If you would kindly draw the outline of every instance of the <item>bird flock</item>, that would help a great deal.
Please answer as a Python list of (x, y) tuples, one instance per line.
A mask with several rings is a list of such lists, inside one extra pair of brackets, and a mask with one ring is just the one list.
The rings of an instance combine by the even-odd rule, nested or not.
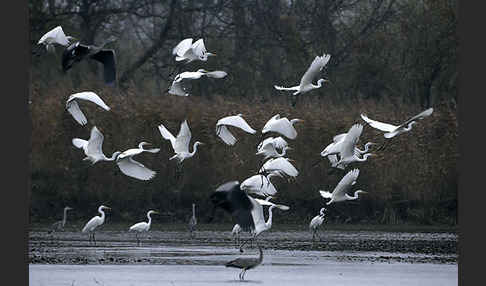
[[(256, 147), (256, 156), (260, 156), (262, 164), (259, 170), (241, 182), (237, 180), (229, 181), (219, 186), (209, 197), (214, 207), (211, 216), (210, 222), (218, 208), (230, 214), (235, 223), (231, 233), (241, 253), (246, 242), (256, 242), (259, 249), (259, 258), (239, 258), (227, 263), (226, 267), (234, 267), (242, 269), (239, 277), (242, 281), (247, 270), (253, 268), (260, 264), (263, 258), (263, 251), (257, 240), (259, 235), (272, 227), (273, 210), (288, 211), (291, 207), (273, 202), (279, 192), (271, 180), (277, 177), (285, 179), (290, 182), (300, 174), (293, 164), (294, 160), (287, 157), (287, 151), (293, 149), (286, 140), (294, 140), (298, 137), (297, 127), (305, 121), (297, 118), (292, 119), (276, 114), (266, 122), (261, 130), (261, 141)], [(410, 131), (418, 121), (432, 114), (434, 108), (429, 108), (399, 125), (394, 125), (371, 119), (365, 114), (361, 114), (361, 119), (371, 127), (384, 132), (385, 143), (373, 153), (368, 149), (377, 143), (368, 142), (360, 149), (359, 140), (364, 128), (363, 124), (357, 123), (350, 126), (346, 133), (337, 134), (333, 139), (321, 152), (320, 156), (327, 159), (331, 167), (345, 171), (351, 163), (366, 161), (378, 151), (383, 150), (388, 141), (401, 134)], [(103, 48), (110, 40), (100, 46), (84, 45), (71, 36), (66, 36), (61, 27), (57, 26), (42, 36), (37, 44), (45, 45), (47, 52), (55, 52), (55, 45), (65, 46), (61, 63), (65, 72), (84, 59), (92, 59), (104, 65), (104, 84), (114, 85), (116, 81), (116, 59), (114, 50)], [(100, 161), (114, 161), (124, 175), (143, 181), (153, 180), (157, 173), (133, 158), (142, 153), (158, 153), (161, 148), (146, 148), (150, 143), (142, 141), (137, 147), (123, 151), (114, 151), (110, 157), (105, 156), (102, 149), (104, 137), (99, 128), (93, 126), (88, 140), (73, 138), (72, 143), (75, 147), (83, 150), (86, 160), (93, 165)], [(190, 145), (192, 137), (188, 121), (184, 120), (181, 125), (176, 137), (161, 123), (157, 126), (162, 138), (170, 142), (175, 154), (167, 160), (176, 160), (179, 172), (184, 161), (194, 156), (203, 142), (195, 141), (190, 152)], [(323, 78), (317, 79), (317, 84), (312, 84), (331, 59), (331, 55), (325, 53), (321, 56), (316, 56), (302, 77), (298, 86), (286, 87), (274, 85), (277, 91), (293, 91), (293, 95), (303, 94), (322, 87), (328, 80)], [(332, 191), (318, 190), (319, 196), (327, 201), (326, 205), (358, 199), (365, 191), (355, 190), (353, 196), (349, 194), (357, 182), (360, 171), (357, 167), (346, 172)], [(193, 38), (187, 38), (178, 43), (172, 51), (175, 61), (185, 64), (195, 61), (207, 62), (210, 56), (217, 56), (207, 51), (203, 39), (193, 42)], [(254, 136), (258, 131), (250, 126), (241, 113), (219, 119), (215, 125), (215, 133), (225, 145), (234, 146), (238, 139), (229, 131), (234, 127)], [(66, 109), (79, 125), (86, 126), (88, 122), (87, 116), (81, 111), (79, 104), (84, 101), (94, 103), (107, 112), (110, 108), (95, 92), (84, 91), (70, 95), (66, 102)], [(208, 71), (201, 68), (194, 72), (185, 71), (176, 75), (168, 90), (168, 94), (185, 97), (190, 95), (185, 88), (185, 82), (205, 77), (219, 79), (226, 77), (227, 73), (223, 71)], [(102, 205), (97, 209), (101, 216), (96, 216), (87, 222), (81, 231), (89, 234), (89, 241), (96, 243), (94, 230), (105, 222), (105, 212), (109, 207)], [(140, 222), (131, 226), (128, 230), (136, 233), (137, 244), (140, 245), (139, 233), (149, 231), (152, 220), (151, 215), (159, 212), (150, 209), (147, 213), (148, 222)], [(309, 226), (313, 241), (319, 237), (319, 228), (324, 222), (326, 208), (321, 208), (319, 214), (310, 221)], [(192, 215), (189, 222), (189, 230), (192, 238), (197, 224), (194, 204), (192, 204)], [(72, 208), (66, 207), (62, 221), (55, 223), (52, 229), (61, 230), (66, 222), (66, 211)], [(250, 238), (240, 243), (240, 232), (250, 232)], [(268, 208), (267, 221), (264, 214), (264, 207)]]

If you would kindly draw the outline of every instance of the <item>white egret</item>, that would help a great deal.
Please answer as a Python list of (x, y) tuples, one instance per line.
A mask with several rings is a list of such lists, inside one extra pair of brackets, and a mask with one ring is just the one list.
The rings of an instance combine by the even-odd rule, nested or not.
[(372, 127), (385, 132), (384, 135), (385, 138), (391, 138), (400, 134), (411, 130), (413, 125), (419, 120), (431, 115), (433, 112), (433, 108), (430, 108), (412, 117), (403, 123), (397, 126), (391, 124), (385, 123), (370, 119), (364, 114), (361, 114), (361, 118), (365, 121)]
[(80, 125), (86, 125), (87, 121), (85, 116), (79, 107), (78, 101), (83, 100), (92, 102), (106, 110), (109, 111), (110, 107), (106, 105), (104, 101), (94, 92), (86, 91), (88, 92), (81, 92), (70, 95), (66, 103), (66, 109)]
[(207, 51), (202, 38), (193, 43), (193, 38), (186, 38), (177, 44), (173, 49), (172, 54), (176, 56), (175, 61), (184, 61), (184, 60), (188, 63), (197, 60), (203, 61), (207, 61), (208, 56), (214, 56), (216, 55)]
[(144, 145), (151, 145), (147, 142), (142, 142), (138, 144), (138, 148), (129, 149), (123, 152), (116, 157), (116, 162), (119, 168), (125, 175), (141, 180), (149, 180), (153, 178), (156, 174), (156, 172), (146, 167), (139, 162), (133, 159), (133, 157), (144, 152), (155, 153), (159, 152), (161, 150), (158, 148), (148, 149), (144, 149)]
[(322, 78), (317, 81), (317, 85), (312, 84), (313, 79), (317, 77), (319, 73), (328, 62), (331, 56), (331, 55), (327, 54), (323, 54), (323, 56), (316, 56), (315, 58), (301, 79), (300, 84), (297, 86), (289, 87), (285, 87), (274, 85), (275, 89), (279, 90), (294, 91), (293, 95), (302, 94), (314, 89), (320, 88), (324, 82), (328, 82), (328, 80)]
[(67, 211), (72, 210), (72, 208), (68, 206), (66, 206), (63, 211), (63, 216), (62, 220), (56, 222), (51, 225), (49, 233), (56, 231), (60, 231), (63, 230), (66, 223), (67, 217)]
[(243, 119), (242, 114), (240, 114), (233, 116), (229, 116), (219, 119), (216, 125), (216, 133), (218, 137), (222, 139), (222, 141), (228, 145), (234, 145), (237, 140), (229, 130), (227, 126), (231, 126), (239, 128), (244, 131), (251, 134), (255, 134), (257, 131), (254, 129)]
[(148, 222), (140, 222), (133, 225), (129, 228), (129, 231), (132, 231), (136, 233), (137, 246), (138, 245), (140, 245), (140, 241), (138, 235), (139, 233), (144, 232), (148, 232), (150, 229), (152, 220), (151, 215), (154, 214), (159, 214), (158, 212), (153, 210), (149, 210), (147, 213)]
[[(332, 167), (344, 170), (346, 165), (339, 162), (338, 156), (339, 152), (338, 152), (327, 155), (326, 155)], [(365, 148), (366, 149), (362, 150), (357, 147), (355, 147), (355, 151), (361, 155), (362, 155), (368, 152), (369, 148), (369, 146), (377, 144), (372, 142), (368, 142), (365, 144)], [(340, 141), (336, 143), (331, 143), (326, 149), (321, 152), (321, 156), (323, 155), (322, 154), (327, 152), (331, 149), (328, 147), (334, 144), (335, 146), (332, 147), (340, 146), (339, 143), (343, 141)]]
[(237, 246), (239, 245), (240, 241), (240, 236), (241, 228), (239, 224), (235, 224), (231, 232), (232, 237), (234, 238), (235, 244)]
[(325, 215), (324, 211), (326, 211), (325, 207), (320, 209), (320, 214), (314, 217), (311, 221), (309, 225), (309, 228), (313, 235), (312, 238), (313, 242), (317, 236), (318, 236), (320, 240), (319, 229), (322, 224), (324, 220)]
[(190, 237), (193, 238), (195, 234), (194, 233), (196, 229), (197, 221), (195, 211), (195, 205), (193, 202), (192, 207), (192, 215), (189, 221), (189, 225)]
[(223, 71), (214, 71), (210, 72), (203, 69), (199, 69), (195, 72), (184, 72), (177, 75), (174, 79), (168, 91), (169, 94), (180, 96), (189, 96), (189, 93), (186, 92), (182, 84), (186, 80), (190, 80), (199, 79), (203, 76), (214, 78), (223, 78), (228, 74)]
[(100, 216), (95, 216), (86, 223), (82, 230), (83, 233), (88, 232), (89, 232), (89, 242), (93, 241), (96, 246), (95, 233), (95, 229), (99, 226), (103, 224), (105, 220), (105, 214), (103, 210), (104, 209), (112, 209), (106, 206), (102, 205), (98, 208), (98, 212), (102, 215)]
[(72, 144), (76, 147), (84, 150), (86, 157), (82, 160), (87, 160), (91, 162), (92, 165), (100, 161), (114, 161), (121, 152), (117, 151), (113, 153), (111, 158), (107, 158), (104, 154), (102, 150), (102, 146), (104, 138), (103, 134), (98, 130), (95, 125), (91, 130), (90, 137), (88, 141), (82, 139), (76, 138), (72, 138)]
[(277, 175), (281, 177), (287, 176), (292, 177), (296, 177), (299, 173), (298, 171), (290, 162), (291, 159), (282, 157), (277, 157), (279, 158), (272, 158), (266, 161), (261, 168), (260, 167), (259, 173), (272, 174)]
[(263, 253), (262, 249), (258, 244), (259, 253), (259, 257), (257, 258), (240, 257), (225, 264), (226, 267), (238, 268), (243, 270), (239, 273), (239, 278), (242, 282), (244, 279), (244, 277), (247, 270), (252, 269), (258, 266), (262, 262), (263, 258)]
[(203, 142), (196, 141), (193, 145), (193, 151), (189, 153), (189, 145), (191, 138), (191, 132), (188, 125), (187, 120), (184, 120), (181, 124), (179, 133), (175, 138), (161, 123), (158, 128), (163, 138), (170, 141), (175, 153), (169, 160), (175, 159), (180, 164), (186, 159), (194, 156), (197, 150), (197, 145), (203, 145)]
[(86, 45), (82, 44), (78, 41), (72, 44), (64, 50), (62, 57), (62, 67), (64, 72), (66, 72), (73, 67), (74, 64), (88, 58), (96, 61), (103, 64), (104, 83), (111, 86), (115, 85), (116, 79), (116, 64), (115, 51), (112, 49), (104, 49), (103, 46), (107, 43), (113, 41), (111, 38), (106, 43), (99, 47), (92, 45)]
[[(360, 152), (356, 150), (356, 145), (362, 132), (363, 128), (362, 124), (354, 124), (349, 130), (344, 137), (340, 139), (339, 148), (339, 152), (340, 160), (335, 164), (339, 165), (343, 165), (345, 168), (349, 164), (353, 162), (361, 162), (366, 161), (369, 156), (376, 156), (371, 153), (367, 153), (360, 157)], [(333, 153), (328, 152), (329, 155)]]
[(288, 146), (283, 147), (281, 153), (278, 153), (277, 149), (273, 143), (269, 143), (264, 145), (260, 148), (256, 154), (257, 155), (261, 155), (263, 156), (263, 160), (265, 160), (269, 158), (276, 158), (285, 156), (287, 150), (292, 150), (292, 148)]
[(66, 36), (61, 26), (57, 26), (43, 35), (38, 41), (38, 45), (42, 44), (46, 46), (47, 51), (54, 52), (55, 48), (54, 44), (58, 44), (63, 46), (67, 46), (76, 39), (75, 38), (70, 36)]
[(273, 144), (276, 149), (284, 150), (282, 149), (286, 146), (288, 146), (288, 143), (280, 136), (275, 138), (273, 137), (271, 137), (265, 138), (262, 142), (261, 141), (257, 147), (257, 152), (267, 144)]
[(271, 173), (266, 176), (261, 174), (254, 175), (246, 179), (241, 183), (240, 188), (249, 194), (254, 194), (266, 197), (276, 195), (277, 191), (274, 185), (271, 183), (270, 178), (277, 175)]
[(358, 199), (358, 194), (367, 192), (360, 190), (355, 191), (353, 196), (347, 195), (347, 191), (351, 189), (351, 186), (355, 184), (359, 173), (359, 169), (353, 169), (346, 174), (340, 181), (334, 189), (332, 193), (323, 190), (319, 190), (319, 192), (322, 197), (327, 199), (330, 198), (331, 200), (327, 202), (327, 206), (334, 202), (340, 202), (348, 200), (354, 200)]
[(290, 139), (295, 139), (297, 136), (297, 132), (294, 127), (293, 124), (298, 123), (296, 122), (301, 122), (304, 120), (298, 119), (294, 119), (290, 120), (286, 117), (282, 118), (281, 119), (279, 114), (275, 114), (269, 121), (267, 121), (262, 130), (262, 134), (264, 134), (268, 132), (275, 132), (283, 135)]

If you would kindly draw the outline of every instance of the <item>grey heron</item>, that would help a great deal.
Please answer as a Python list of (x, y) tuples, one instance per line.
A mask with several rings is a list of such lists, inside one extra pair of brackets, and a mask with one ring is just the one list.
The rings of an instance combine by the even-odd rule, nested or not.
[(102, 215), (100, 216), (95, 216), (89, 220), (83, 228), (82, 231), (83, 233), (88, 232), (89, 232), (89, 242), (93, 241), (96, 246), (95, 233), (95, 229), (99, 226), (103, 224), (105, 220), (105, 214), (104, 209), (112, 209), (106, 206), (102, 205), (98, 208), (98, 212)]
[(139, 162), (133, 159), (133, 157), (144, 152), (155, 153), (159, 152), (161, 150), (158, 148), (146, 149), (142, 146), (149, 145), (151, 144), (147, 142), (140, 142), (137, 148), (128, 149), (120, 154), (116, 157), (116, 162), (121, 172), (128, 176), (141, 180), (149, 180), (153, 178), (156, 174), (156, 172), (146, 167)]
[(197, 221), (195, 211), (195, 205), (196, 204), (192, 203), (192, 215), (189, 221), (189, 225), (190, 237), (193, 238), (195, 234), (194, 233), (196, 229)]
[(132, 231), (136, 233), (137, 246), (138, 245), (140, 245), (140, 241), (138, 235), (139, 233), (144, 232), (148, 232), (150, 229), (152, 220), (151, 215), (154, 214), (159, 214), (158, 212), (153, 210), (149, 210), (147, 213), (148, 222), (140, 222), (133, 225), (129, 228), (129, 231)]
[(49, 233), (51, 233), (55, 231), (60, 231), (64, 230), (64, 225), (65, 227), (67, 217), (67, 213), (68, 211), (73, 209), (72, 207), (66, 206), (63, 211), (63, 216), (62, 220), (56, 222), (51, 225)]
[(247, 270), (252, 269), (260, 265), (263, 259), (263, 253), (262, 249), (260, 245), (258, 245), (259, 254), (258, 258), (240, 257), (225, 264), (226, 267), (238, 268), (243, 270), (239, 273), (239, 278), (242, 282), (244, 279), (244, 277)]
[(83, 150), (86, 156), (83, 160), (87, 160), (91, 162), (92, 165), (100, 161), (114, 161), (121, 152), (117, 151), (112, 154), (111, 159), (105, 156), (102, 150), (102, 146), (104, 139), (103, 135), (96, 126), (93, 126), (91, 130), (90, 137), (87, 141), (79, 138), (73, 138), (72, 143), (74, 146)]
[(241, 113), (233, 116), (229, 116), (219, 119), (216, 124), (216, 133), (219, 138), (221, 138), (224, 143), (228, 145), (234, 145), (237, 140), (229, 130), (227, 126), (232, 126), (240, 129), (246, 132), (254, 135), (257, 131), (250, 126), (244, 119)]
[(279, 114), (277, 114), (267, 121), (262, 130), (262, 134), (264, 134), (270, 132), (275, 132), (285, 136), (290, 139), (295, 139), (297, 136), (297, 132), (293, 125), (298, 122), (302, 122), (304, 120), (298, 119), (294, 119), (290, 120), (286, 117), (281, 118)]
[(86, 125), (87, 121), (86, 117), (79, 107), (78, 101), (82, 100), (91, 102), (101, 107), (105, 110), (109, 111), (110, 107), (106, 105), (104, 101), (95, 93), (90, 91), (84, 91), (86, 92), (81, 92), (70, 95), (66, 103), (66, 109), (78, 123), (82, 125)]
[(216, 55), (207, 51), (203, 39), (200, 39), (193, 43), (193, 38), (186, 38), (177, 44), (172, 50), (172, 54), (176, 56), (175, 61), (185, 61), (188, 63), (197, 60), (203, 61), (207, 61), (208, 56), (214, 56)]
[(359, 175), (359, 169), (353, 169), (346, 174), (340, 181), (334, 189), (332, 193), (324, 190), (319, 190), (320, 195), (324, 198), (331, 199), (325, 204), (330, 205), (331, 203), (342, 202), (348, 200), (357, 200), (360, 193), (366, 193), (365, 191), (359, 190), (355, 191), (353, 196), (348, 195), (347, 193), (356, 182)]

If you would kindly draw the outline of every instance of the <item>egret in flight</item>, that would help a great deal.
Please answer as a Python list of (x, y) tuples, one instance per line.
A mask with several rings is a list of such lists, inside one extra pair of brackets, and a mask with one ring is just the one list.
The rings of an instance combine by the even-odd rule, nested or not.
[(261, 150), (266, 144), (270, 144), (274, 145), (275, 149), (278, 149), (283, 150), (284, 147), (288, 146), (288, 143), (280, 136), (275, 138), (274, 137), (270, 137), (266, 138), (261, 142), (259, 144), (257, 147), (257, 152)]
[(325, 207), (320, 209), (320, 214), (314, 217), (311, 221), (309, 225), (309, 228), (313, 235), (312, 238), (313, 242), (317, 236), (318, 236), (320, 240), (319, 229), (322, 224), (324, 220), (325, 215), (324, 211), (326, 211)]
[(260, 169), (259, 172), (261, 175), (262, 173), (269, 174), (273, 174), (282, 177), (288, 176), (289, 177), (296, 177), (299, 173), (297, 169), (290, 163), (290, 159), (288, 158), (281, 157), (277, 158), (272, 158), (266, 161)]
[(189, 221), (189, 225), (190, 237), (193, 238), (195, 234), (196, 233), (194, 233), (196, 229), (197, 221), (195, 211), (195, 205), (193, 202), (192, 207), (192, 215)]
[(67, 212), (70, 210), (72, 210), (72, 208), (68, 206), (64, 207), (63, 216), (62, 220), (56, 222), (52, 224), (49, 233), (56, 231), (61, 231), (63, 230), (66, 223), (67, 216)]
[(222, 139), (222, 141), (228, 145), (234, 145), (237, 140), (229, 130), (227, 126), (231, 126), (239, 128), (244, 131), (251, 134), (255, 134), (256, 130), (254, 129), (243, 119), (242, 114), (240, 114), (233, 116), (229, 116), (219, 119), (216, 124), (216, 133), (218, 137)]
[[(360, 124), (354, 124), (344, 136), (338, 135), (339, 138), (337, 143), (335, 143), (334, 149), (338, 150), (327, 151), (327, 154), (339, 154), (340, 160), (335, 165), (343, 165), (344, 168), (349, 164), (353, 162), (361, 162), (366, 161), (369, 156), (376, 156), (371, 153), (367, 153), (360, 157), (361, 153), (357, 150), (356, 146), (363, 129), (363, 126)], [(325, 149), (321, 154), (325, 153)]]
[(133, 157), (144, 152), (155, 153), (159, 152), (161, 150), (158, 148), (148, 149), (144, 149), (144, 145), (151, 145), (147, 142), (140, 142), (137, 148), (129, 149), (123, 152), (116, 157), (116, 162), (121, 172), (128, 176), (141, 180), (149, 180), (153, 178), (156, 174), (156, 172), (146, 167), (139, 162), (133, 159)]
[(140, 222), (133, 225), (129, 228), (129, 231), (132, 231), (136, 233), (137, 246), (138, 245), (140, 245), (140, 241), (138, 235), (139, 233), (143, 232), (147, 232), (150, 230), (152, 218), (151, 217), (152, 214), (158, 214), (158, 212), (153, 210), (149, 210), (147, 213), (148, 222)]
[(81, 92), (70, 95), (66, 103), (66, 109), (79, 124), (83, 125), (87, 125), (87, 119), (86, 117), (79, 107), (78, 101), (83, 100), (95, 103), (97, 105), (108, 111), (110, 110), (110, 107), (106, 105), (104, 101), (95, 93), (90, 91), (85, 92)]
[(263, 259), (263, 253), (262, 249), (260, 245), (258, 245), (259, 255), (259, 257), (257, 258), (240, 257), (225, 264), (226, 267), (230, 267), (242, 269), (242, 270), (239, 275), (239, 278), (242, 282), (244, 279), (244, 277), (247, 270), (252, 269), (260, 265)]
[(276, 146), (272, 143), (267, 143), (260, 148), (256, 154), (257, 155), (261, 155), (263, 156), (263, 160), (265, 160), (269, 158), (276, 158), (285, 156), (287, 150), (292, 150), (292, 148), (288, 146), (284, 146), (281, 153), (278, 152)]
[(92, 45), (86, 45), (82, 44), (78, 41), (72, 44), (65, 49), (62, 56), (62, 67), (64, 72), (66, 72), (73, 67), (73, 65), (85, 59), (90, 59), (94, 60), (103, 64), (104, 78), (105, 84), (113, 86), (116, 81), (116, 64), (115, 51), (112, 49), (104, 49), (103, 46), (107, 43), (113, 41), (113, 39), (109, 39), (105, 44), (100, 47)]
[(93, 241), (96, 246), (95, 233), (95, 229), (99, 226), (103, 224), (105, 220), (105, 214), (103, 210), (106, 209), (110, 209), (109, 207), (102, 205), (98, 208), (98, 212), (102, 215), (100, 216), (95, 216), (86, 223), (82, 230), (83, 233), (88, 232), (89, 232), (89, 242)]
[(275, 186), (271, 183), (270, 178), (273, 176), (278, 176), (273, 173), (266, 175), (267, 176), (260, 174), (254, 175), (246, 179), (241, 183), (240, 188), (249, 194), (253, 194), (265, 197), (272, 196), (277, 193)]
[(294, 119), (290, 120), (286, 117), (280, 118), (279, 114), (274, 115), (271, 119), (267, 121), (262, 130), (262, 134), (264, 134), (268, 132), (275, 132), (285, 136), (290, 139), (295, 139), (297, 136), (297, 132), (294, 127), (293, 125), (298, 122), (302, 122), (304, 120), (298, 119)]
[(88, 141), (82, 139), (76, 138), (72, 139), (73, 145), (78, 148), (83, 149), (86, 156), (83, 160), (87, 160), (91, 162), (92, 165), (100, 161), (114, 161), (121, 152), (117, 151), (113, 153), (111, 158), (107, 158), (104, 154), (102, 150), (102, 146), (104, 138), (103, 134), (100, 132), (96, 126), (92, 127), (90, 137)]
[(340, 181), (334, 189), (332, 193), (323, 190), (319, 190), (320, 195), (325, 199), (332, 199), (325, 204), (329, 205), (334, 202), (340, 202), (348, 200), (357, 200), (360, 193), (366, 193), (365, 191), (359, 190), (355, 191), (353, 196), (348, 195), (347, 193), (351, 188), (351, 186), (355, 184), (359, 173), (359, 169), (353, 169), (346, 174)]
[(317, 81), (317, 85), (312, 84), (313, 79), (317, 77), (319, 73), (324, 67), (328, 62), (331, 56), (328, 54), (323, 54), (323, 56), (316, 56), (310, 66), (304, 74), (298, 86), (289, 87), (285, 87), (274, 85), (275, 89), (279, 90), (294, 91), (293, 95), (303, 94), (310, 91), (314, 89), (320, 88), (324, 82), (328, 82), (328, 80), (322, 78)]
[(168, 91), (169, 94), (180, 96), (189, 96), (189, 93), (186, 92), (183, 86), (183, 81), (188, 80), (200, 79), (203, 76), (214, 78), (223, 78), (228, 74), (223, 71), (214, 71), (210, 72), (203, 69), (199, 69), (195, 72), (184, 72), (177, 75), (174, 79)]
[(185, 61), (188, 63), (197, 60), (203, 61), (207, 61), (208, 56), (214, 56), (216, 55), (207, 51), (202, 38), (193, 43), (193, 38), (186, 38), (177, 44), (172, 50), (172, 54), (176, 56), (175, 61)]
[(167, 129), (164, 125), (160, 124), (158, 128), (163, 138), (170, 141), (175, 153), (169, 160), (175, 159), (180, 164), (186, 159), (194, 156), (197, 151), (197, 146), (204, 143), (197, 141), (193, 144), (193, 151), (189, 153), (189, 146), (191, 138), (191, 132), (188, 125), (187, 120), (185, 120), (181, 123), (179, 132), (176, 138)]
[(400, 134), (411, 130), (413, 125), (417, 123), (417, 121), (429, 116), (433, 113), (433, 108), (430, 108), (412, 117), (403, 123), (397, 126), (390, 124), (381, 122), (368, 118), (365, 114), (361, 114), (361, 118), (365, 121), (372, 127), (385, 132), (384, 135), (385, 138), (392, 138)]
[(51, 30), (46, 33), (39, 39), (38, 44), (39, 45), (44, 44), (47, 50), (47, 51), (54, 52), (55, 50), (55, 44), (66, 46), (71, 45), (69, 44), (77, 39), (71, 36), (66, 36), (61, 26), (57, 26)]

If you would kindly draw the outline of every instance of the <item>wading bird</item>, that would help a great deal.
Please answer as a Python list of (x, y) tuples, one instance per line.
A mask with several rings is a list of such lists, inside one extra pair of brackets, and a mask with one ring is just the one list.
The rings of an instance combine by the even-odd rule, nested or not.
[(195, 235), (195, 233), (197, 222), (197, 221), (195, 213), (195, 205), (193, 202), (192, 207), (192, 215), (189, 221), (189, 226), (190, 236), (192, 239)]
[(228, 74), (223, 71), (215, 71), (209, 72), (203, 69), (200, 69), (195, 72), (184, 72), (177, 75), (174, 79), (168, 91), (169, 94), (180, 96), (189, 96), (189, 93), (186, 92), (182, 84), (186, 80), (190, 80), (199, 79), (203, 76), (214, 78), (223, 78)]
[(274, 85), (275, 89), (279, 90), (294, 91), (293, 95), (302, 94), (321, 87), (323, 82), (328, 82), (328, 80), (322, 78), (317, 81), (317, 85), (312, 84), (313, 79), (317, 77), (319, 73), (324, 67), (328, 62), (331, 56), (328, 54), (323, 54), (323, 56), (316, 56), (315, 58), (301, 79), (300, 84), (297, 86), (289, 87), (285, 87)]
[[(240, 183), (237, 181), (231, 181), (220, 186), (210, 195), (210, 199), (214, 207), (213, 214), (216, 208), (219, 207), (231, 214), (236, 223), (239, 224), (242, 230), (251, 232), (252, 236), (249, 240), (254, 240), (261, 233), (271, 228), (272, 224), (272, 211), (275, 207), (285, 211), (290, 209), (288, 206), (275, 204), (267, 200), (255, 199), (247, 195), (244, 191), (240, 189)], [(270, 207), (268, 211), (268, 219), (265, 223), (262, 205), (269, 205)], [(243, 252), (242, 247), (248, 240), (247, 240), (240, 245), (240, 252)], [(211, 216), (210, 221), (213, 220)]]
[(51, 225), (50, 230), (48, 233), (51, 233), (55, 231), (60, 231), (64, 230), (64, 227), (66, 223), (67, 215), (67, 211), (72, 210), (72, 208), (68, 206), (66, 206), (63, 211), (63, 216), (62, 220), (56, 222)]
[(156, 172), (146, 167), (139, 162), (134, 160), (133, 157), (144, 152), (156, 153), (161, 150), (158, 148), (148, 149), (144, 149), (143, 146), (151, 144), (147, 142), (142, 142), (138, 144), (138, 148), (129, 149), (123, 152), (116, 157), (116, 162), (121, 172), (128, 176), (141, 180), (149, 180), (153, 178), (156, 174)]
[[(375, 156), (371, 153), (367, 153), (360, 157), (360, 152), (356, 150), (356, 146), (363, 129), (363, 126), (360, 124), (354, 124), (349, 130), (339, 144), (339, 151), (340, 160), (335, 165), (343, 165), (344, 168), (349, 164), (355, 162), (361, 162), (366, 161), (369, 156)], [(333, 153), (328, 152), (329, 155)]]
[(177, 44), (172, 50), (172, 54), (176, 56), (175, 61), (185, 61), (188, 63), (197, 60), (203, 61), (207, 61), (208, 56), (215, 56), (215, 54), (208, 52), (205, 47), (203, 39), (200, 39), (193, 43), (193, 38), (186, 38)]
[(263, 259), (263, 253), (262, 249), (260, 245), (258, 245), (259, 254), (259, 258), (253, 258), (241, 257), (226, 263), (225, 267), (230, 267), (242, 269), (242, 270), (239, 275), (239, 278), (242, 282), (244, 279), (244, 277), (247, 270), (252, 269), (260, 265)]
[(78, 101), (83, 100), (92, 102), (106, 110), (109, 111), (110, 107), (105, 104), (104, 102), (96, 93), (87, 91), (89, 92), (83, 92), (77, 93), (70, 95), (66, 103), (66, 109), (80, 125), (86, 125), (87, 119), (79, 107)]
[(152, 218), (151, 217), (152, 214), (158, 214), (158, 212), (153, 210), (149, 210), (147, 213), (148, 222), (140, 222), (133, 225), (129, 228), (129, 231), (134, 231), (136, 234), (137, 245), (140, 245), (140, 241), (138, 235), (139, 233), (143, 232), (147, 232), (150, 230)]
[(203, 142), (196, 141), (193, 145), (193, 151), (189, 153), (189, 145), (191, 138), (191, 132), (188, 125), (187, 120), (185, 120), (181, 123), (179, 132), (176, 138), (161, 123), (158, 128), (163, 138), (170, 141), (173, 149), (175, 153), (169, 160), (175, 159), (180, 164), (186, 159), (194, 156), (197, 150), (197, 145), (203, 145)]
[(355, 184), (359, 173), (359, 169), (353, 169), (346, 174), (340, 181), (334, 189), (332, 193), (323, 190), (319, 190), (320, 195), (325, 199), (332, 199), (325, 204), (329, 205), (334, 202), (340, 202), (348, 200), (354, 200), (358, 199), (358, 194), (367, 192), (360, 190), (355, 191), (353, 197), (347, 194), (347, 191), (351, 189), (351, 186)]
[(240, 242), (240, 236), (241, 228), (239, 224), (235, 224), (231, 232), (232, 237), (233, 237), (235, 242), (235, 246), (238, 246)]
[(271, 183), (270, 178), (278, 175), (271, 173), (265, 176), (261, 174), (254, 175), (244, 180), (240, 185), (240, 189), (244, 191), (248, 194), (253, 194), (265, 197), (274, 196), (277, 192), (275, 186)]
[(309, 225), (309, 228), (313, 235), (312, 238), (313, 242), (317, 236), (318, 236), (320, 241), (319, 229), (322, 224), (324, 220), (325, 215), (324, 211), (326, 211), (325, 207), (320, 209), (320, 214), (314, 217), (311, 221)]
[(266, 161), (260, 169), (259, 172), (261, 174), (273, 174), (282, 177), (288, 176), (289, 177), (295, 177), (299, 174), (298, 170), (290, 163), (290, 160), (292, 159), (281, 157), (277, 158), (272, 158)]
[(106, 43), (99, 47), (92, 45), (86, 45), (82, 44), (78, 41), (68, 46), (64, 51), (62, 57), (62, 67), (64, 72), (66, 72), (73, 67), (73, 65), (85, 59), (90, 59), (94, 60), (103, 64), (104, 78), (105, 84), (113, 86), (116, 81), (116, 66), (115, 51), (112, 49), (104, 49), (103, 46), (110, 42), (114, 41), (113, 39), (109, 39)]
[(227, 126), (231, 126), (239, 128), (244, 131), (251, 134), (255, 134), (256, 130), (254, 129), (243, 119), (242, 114), (240, 114), (233, 116), (229, 116), (219, 119), (216, 125), (216, 133), (218, 137), (222, 139), (222, 141), (228, 145), (234, 145), (237, 140), (229, 130)]
[(262, 130), (262, 134), (264, 134), (268, 132), (275, 132), (285, 136), (290, 139), (295, 139), (297, 136), (297, 132), (294, 127), (293, 124), (298, 123), (296, 122), (301, 122), (304, 120), (298, 119), (293, 119), (289, 121), (290, 120), (286, 117), (282, 118), (281, 119), (279, 114), (275, 114), (271, 119), (267, 121)]
[(95, 125), (91, 130), (90, 137), (88, 141), (82, 139), (76, 138), (72, 138), (72, 144), (78, 148), (83, 149), (86, 156), (83, 160), (87, 160), (91, 162), (92, 165), (100, 161), (114, 161), (115, 159), (121, 152), (117, 151), (113, 153), (111, 158), (107, 158), (104, 154), (102, 150), (102, 146), (104, 138), (103, 134), (98, 130)]
[(104, 209), (110, 209), (109, 207), (102, 205), (98, 208), (98, 212), (102, 215), (100, 216), (95, 216), (87, 222), (83, 229), (82, 228), (82, 233), (89, 232), (89, 242), (93, 241), (96, 246), (95, 233), (95, 229), (99, 226), (103, 224), (105, 220), (105, 214), (103, 210)]
[(361, 114), (361, 118), (365, 121), (372, 127), (385, 132), (384, 135), (385, 138), (392, 138), (400, 134), (411, 130), (413, 125), (419, 120), (431, 115), (433, 112), (433, 108), (430, 108), (414, 116), (403, 123), (397, 126), (391, 124), (385, 123), (370, 119), (364, 114)]
[(39, 45), (43, 44), (48, 52), (54, 52), (55, 48), (54, 44), (57, 44), (62, 46), (66, 46), (71, 45), (69, 44), (77, 39), (75, 38), (70, 36), (66, 36), (61, 26), (58, 26), (46, 33), (39, 39), (38, 44)]

